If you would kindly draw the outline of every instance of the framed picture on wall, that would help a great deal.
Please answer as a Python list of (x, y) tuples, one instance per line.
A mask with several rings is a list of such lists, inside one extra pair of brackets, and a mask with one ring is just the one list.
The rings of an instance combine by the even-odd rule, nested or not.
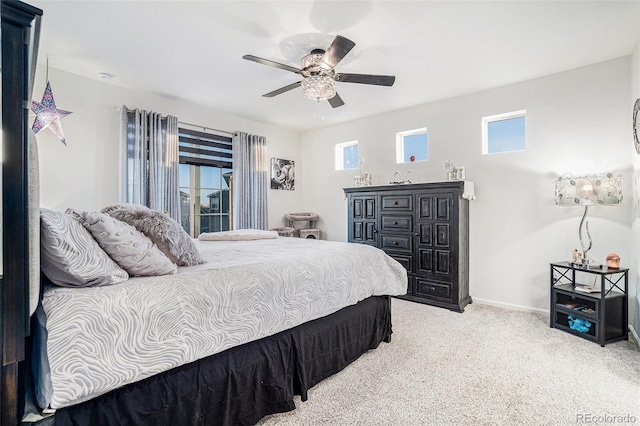
[(294, 161), (290, 160), (275, 158), (271, 158), (271, 189), (290, 190), (294, 190), (295, 180), (295, 172)]

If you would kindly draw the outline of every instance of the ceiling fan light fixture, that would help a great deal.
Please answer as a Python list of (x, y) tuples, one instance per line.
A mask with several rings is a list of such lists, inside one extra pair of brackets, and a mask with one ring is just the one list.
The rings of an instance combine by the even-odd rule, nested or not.
[(244, 55), (243, 59), (248, 60), (294, 73), (302, 77), (300, 81), (295, 82), (263, 95), (270, 98), (302, 86), (304, 97), (315, 101), (328, 100), (332, 108), (337, 108), (345, 104), (340, 95), (335, 90), (335, 81), (341, 82), (385, 86), (393, 86), (396, 76), (347, 73), (336, 74), (334, 68), (351, 50), (356, 44), (352, 41), (338, 34), (326, 51), (322, 49), (315, 49), (301, 59), (301, 69), (295, 67), (252, 55)]
[(324, 50), (314, 50), (314, 52), (323, 52), (321, 53), (312, 53), (303, 57), (301, 62), (303, 69), (307, 69), (321, 66), (323, 64), (322, 60), (324, 56)]
[(331, 99), (336, 95), (335, 84), (335, 80), (329, 76), (323, 76), (311, 76), (303, 78), (301, 85), (303, 89), (303, 95), (305, 98), (318, 101)]

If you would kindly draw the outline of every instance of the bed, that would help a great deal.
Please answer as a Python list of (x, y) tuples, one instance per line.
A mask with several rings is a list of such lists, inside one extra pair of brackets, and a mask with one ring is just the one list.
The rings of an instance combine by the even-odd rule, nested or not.
[(294, 393), (306, 400), (308, 388), (340, 370), (383, 341), (390, 341), (391, 327), (390, 296), (406, 294), (407, 281), (406, 269), (379, 249), (364, 245), (281, 237), (228, 241), (192, 241), (205, 263), (178, 267), (175, 273), (151, 277), (132, 277), (117, 284), (81, 287), (44, 286), (34, 326), (33, 374), (38, 405), (55, 414), (55, 425), (118, 425), (127, 424), (182, 425), (255, 424), (262, 416), (294, 409)]

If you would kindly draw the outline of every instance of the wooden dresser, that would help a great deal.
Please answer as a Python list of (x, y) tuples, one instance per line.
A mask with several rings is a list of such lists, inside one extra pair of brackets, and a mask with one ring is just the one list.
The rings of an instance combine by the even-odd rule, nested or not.
[(348, 242), (368, 244), (382, 249), (407, 269), (409, 281), (407, 295), (400, 298), (446, 308), (462, 313), (466, 305), (472, 301), (469, 295), (468, 274), (469, 241), (468, 234), (469, 225), (468, 200), (462, 198), (464, 181), (443, 182), (344, 188), (348, 203)]

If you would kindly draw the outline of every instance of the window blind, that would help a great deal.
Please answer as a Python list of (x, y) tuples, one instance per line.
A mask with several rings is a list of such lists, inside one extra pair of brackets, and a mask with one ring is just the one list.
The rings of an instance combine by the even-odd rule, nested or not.
[(232, 138), (212, 133), (182, 128), (179, 128), (179, 162), (182, 164), (188, 164), (231, 169), (233, 164), (232, 155)]

